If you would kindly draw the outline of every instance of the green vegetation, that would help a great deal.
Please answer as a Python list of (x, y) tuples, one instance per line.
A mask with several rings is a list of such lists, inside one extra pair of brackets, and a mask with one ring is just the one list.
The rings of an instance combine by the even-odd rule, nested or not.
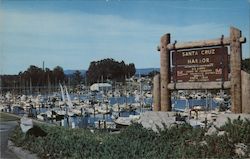
[(59, 66), (57, 66), (52, 70), (51, 70), (48, 68), (43, 69), (33, 65), (30, 65), (28, 69), (23, 72), (19, 72), (19, 74), (17, 75), (0, 75), (0, 84), (3, 88), (3, 91), (9, 91), (15, 88), (19, 88), (23, 89), (28, 88), (32, 86), (32, 87), (51, 86), (56, 86), (60, 83), (58, 82), (62, 82), (66, 80), (64, 73), (63, 68)]
[[(10, 139), (18, 146), (22, 146), (26, 149), (38, 154), (42, 158), (220, 158), (247, 157), (250, 153), (250, 121), (238, 119), (239, 120), (229, 121), (219, 129), (226, 131), (223, 135), (218, 135), (215, 133), (209, 136), (205, 135), (206, 130), (202, 128), (193, 128), (189, 125), (186, 124), (173, 126), (169, 129), (166, 128), (158, 133), (152, 131), (144, 128), (138, 124), (134, 124), (123, 130), (118, 134), (109, 134), (108, 132), (98, 131), (93, 133), (85, 129), (68, 129), (60, 127), (56, 127), (41, 125), (41, 128), (49, 134), (45, 137), (34, 137), (21, 133), (20, 128), (16, 128)], [(242, 143), (247, 145), (247, 153), (243, 156), (238, 156), (235, 152), (235, 144)]]
[(246, 71), (246, 72), (250, 73), (250, 58), (245, 58), (247, 59), (242, 60), (242, 70)]
[(5, 113), (0, 112), (0, 121), (15, 121), (20, 119), (16, 117)]
[(93, 61), (91, 62), (87, 72), (87, 75), (89, 83), (94, 83), (99, 81), (100, 82), (107, 79), (114, 81), (118, 81), (120, 82), (125, 80), (125, 77), (131, 77), (135, 74), (136, 70), (135, 71), (135, 66), (133, 63), (127, 64), (126, 65), (124, 61), (118, 62), (111, 58), (107, 58), (99, 61)]
[[(48, 68), (41, 68), (34, 65), (30, 65), (25, 71), (21, 72), (17, 75), (0, 75), (0, 85), (2, 88), (3, 92), (11, 91), (15, 89), (18, 91), (21, 87), (20, 91), (27, 92), (34, 91), (41, 91), (43, 87), (47, 89), (44, 91), (51, 91), (51, 89), (57, 90), (57, 86), (61, 83), (66, 83), (71, 86), (75, 87), (83, 83), (87, 86), (87, 82), (91, 84), (108, 80), (120, 82), (124, 82), (126, 77), (131, 77), (135, 74), (136, 70), (135, 69), (135, 65), (132, 63), (127, 64), (123, 61), (119, 62), (111, 58), (106, 58), (108, 59), (103, 59), (99, 61), (93, 61), (91, 62), (86, 75), (81, 75), (81, 71), (77, 70), (72, 74), (68, 75), (64, 74), (63, 68), (57, 65), (52, 71)], [(86, 76), (86, 80), (85, 79)]]

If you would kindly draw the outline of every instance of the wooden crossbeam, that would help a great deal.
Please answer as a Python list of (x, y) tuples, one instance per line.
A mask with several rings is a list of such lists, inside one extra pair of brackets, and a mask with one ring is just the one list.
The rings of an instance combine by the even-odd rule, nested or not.
[(173, 90), (190, 90), (207, 89), (221, 89), (223, 87), (225, 89), (229, 89), (231, 87), (230, 82), (231, 81), (224, 81), (226, 82), (221, 83), (223, 82), (190, 82), (174, 83), (169, 83), (168, 85), (168, 89)]
[[(176, 43), (174, 47), (174, 44), (168, 44), (167, 47), (169, 50), (173, 50), (176, 49), (174, 50), (189, 49), (197, 48), (208, 47), (217, 46), (221, 46), (222, 44), (226, 46), (226, 45), (230, 45), (230, 39), (231, 38), (227, 37), (222, 39), (221, 38), (210, 40), (204, 40), (188, 42), (180, 43)], [(239, 39), (240, 43), (244, 43), (246, 42), (246, 38), (244, 37), (240, 37)], [(160, 46), (159, 47), (158, 45), (157, 50), (160, 51)]]

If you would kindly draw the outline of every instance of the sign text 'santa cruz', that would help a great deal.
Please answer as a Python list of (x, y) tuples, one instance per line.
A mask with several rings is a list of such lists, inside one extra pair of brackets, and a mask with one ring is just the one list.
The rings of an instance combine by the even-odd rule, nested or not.
[(221, 48), (215, 48), (207, 49), (193, 50), (183, 51), (173, 52), (172, 61), (173, 61), (173, 65), (178, 64), (176, 65), (181, 65), (204, 64), (209, 64), (220, 65), (222, 61), (223, 60), (227, 60), (224, 62), (228, 63), (227, 56), (227, 48), (225, 47)]

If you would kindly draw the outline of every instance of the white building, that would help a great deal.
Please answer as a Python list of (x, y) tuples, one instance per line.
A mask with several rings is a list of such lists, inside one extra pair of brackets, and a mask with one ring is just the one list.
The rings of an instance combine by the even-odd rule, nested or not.
[(90, 88), (91, 91), (104, 91), (105, 92), (112, 89), (112, 85), (108, 83), (96, 83), (90, 86)]

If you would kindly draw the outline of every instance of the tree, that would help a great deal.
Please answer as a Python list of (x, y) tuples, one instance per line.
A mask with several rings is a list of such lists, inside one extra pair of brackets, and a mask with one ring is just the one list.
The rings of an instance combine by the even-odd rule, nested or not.
[(129, 77), (133, 76), (136, 72), (135, 65), (132, 63), (131, 62), (128, 66), (127, 75)]
[(242, 70), (246, 71), (246, 72), (250, 73), (250, 58), (245, 58), (247, 59), (242, 60)]
[(87, 75), (89, 83), (93, 83), (102, 81), (106, 79), (112, 80), (115, 81), (124, 81), (126, 76), (129, 77), (133, 76), (135, 73), (135, 67), (132, 63), (128, 65), (126, 65), (124, 61), (118, 62), (111, 58), (107, 58), (109, 59), (105, 59), (98, 61), (93, 61), (91, 62), (87, 72)]
[(58, 66), (57, 66), (53, 69), (53, 73), (55, 84), (59, 84), (59, 82), (63, 82), (65, 79), (65, 77), (64, 72), (62, 67)]
[(73, 84), (75, 85), (77, 85), (81, 84), (82, 79), (83, 79), (80, 71), (78, 70), (74, 72), (73, 77)]
[(19, 72), (18, 75), (1, 75), (1, 79), (2, 87), (4, 87), (4, 91), (9, 91), (13, 88), (17, 88), (19, 87), (21, 91), (27, 89), (32, 85), (34, 87), (45, 87), (53, 85), (58, 85), (59, 82), (64, 82), (65, 78), (64, 72), (62, 67), (58, 66), (56, 66), (53, 70), (53, 71), (48, 68), (43, 69), (34, 65), (30, 65), (27, 69), (27, 70)]
[(43, 76), (44, 74), (42, 73), (44, 73), (42, 69), (36, 66), (32, 65), (30, 65), (30, 66), (23, 74), (23, 76), (26, 81), (30, 81), (33, 86), (42, 86), (44, 81)]

